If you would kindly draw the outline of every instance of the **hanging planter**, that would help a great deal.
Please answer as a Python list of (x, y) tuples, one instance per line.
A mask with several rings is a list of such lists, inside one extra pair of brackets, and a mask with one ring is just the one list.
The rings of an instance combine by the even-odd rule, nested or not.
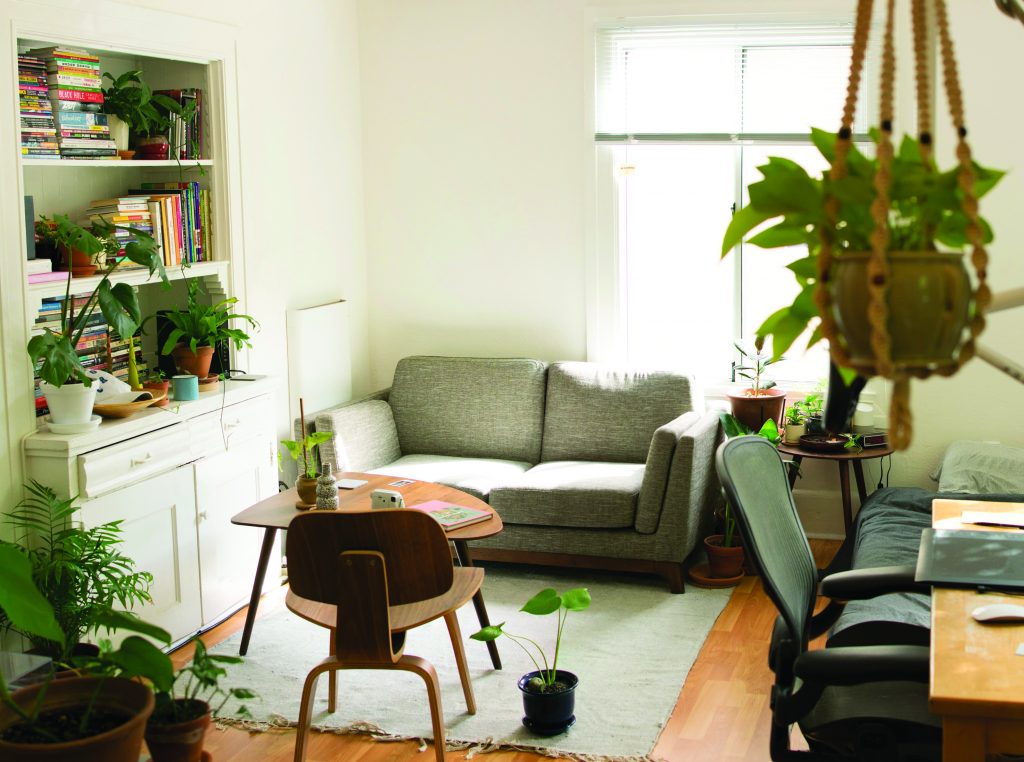
[[(854, 114), (872, 16), (872, 0), (859, 0), (847, 99), (838, 133), (812, 130), (811, 140), (831, 166), (824, 176), (815, 179), (791, 160), (772, 157), (759, 169), (765, 178), (748, 186), (750, 203), (734, 215), (723, 241), (723, 257), (754, 229), (773, 219), (775, 224), (748, 238), (749, 243), (768, 248), (807, 244), (808, 256), (789, 264), (801, 288), (794, 302), (771, 315), (757, 331), (759, 337), (773, 336), (773, 357), (779, 357), (814, 322), (814, 330), (808, 345), (827, 338), (833, 364), (845, 369), (844, 378), (880, 376), (894, 381), (889, 436), (895, 450), (905, 449), (912, 439), (908, 379), (953, 374), (975, 354), (974, 341), (984, 328), (984, 312), (992, 297), (986, 281), (987, 255), (984, 245), (993, 239), (991, 228), (978, 214), (978, 199), (994, 187), (1004, 173), (982, 167), (971, 159), (944, 0), (932, 1), (951, 117), (958, 136), (956, 169), (940, 173), (932, 157), (925, 2), (912, 2), (919, 133), (916, 139), (905, 136), (896, 148), (892, 143), (894, 59), (892, 0), (888, 1), (882, 54), (880, 127), (870, 132), (877, 147), (876, 158), (866, 157), (853, 143)], [(977, 285), (973, 291), (962, 259), (968, 251)]]

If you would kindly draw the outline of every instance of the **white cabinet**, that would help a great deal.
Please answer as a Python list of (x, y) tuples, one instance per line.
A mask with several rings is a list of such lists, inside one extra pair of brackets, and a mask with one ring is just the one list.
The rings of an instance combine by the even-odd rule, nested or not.
[(27, 475), (53, 488), (60, 495), (79, 495), (81, 521), (90, 526), (121, 519), (124, 542), (120, 550), (134, 560), (136, 570), (153, 573), (152, 604), (135, 610), (144, 618), (168, 630), (176, 642), (212, 625), (247, 603), (262, 541), (258, 529), (231, 525), (230, 517), (277, 491), (276, 460), (271, 394), (276, 383), (270, 379), (252, 382), (225, 382), (223, 390), (201, 394), (198, 401), (171, 404), (167, 410), (149, 409), (128, 419), (104, 421), (97, 431), (79, 435), (58, 435), (40, 431), (24, 439)]

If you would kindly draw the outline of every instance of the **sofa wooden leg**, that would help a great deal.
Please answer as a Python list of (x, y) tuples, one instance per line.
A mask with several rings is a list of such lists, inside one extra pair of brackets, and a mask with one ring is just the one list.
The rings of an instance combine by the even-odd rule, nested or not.
[(668, 584), (670, 592), (676, 594), (682, 594), (685, 592), (684, 579), (684, 570), (682, 564), (673, 562), (663, 562), (656, 571), (664, 577)]

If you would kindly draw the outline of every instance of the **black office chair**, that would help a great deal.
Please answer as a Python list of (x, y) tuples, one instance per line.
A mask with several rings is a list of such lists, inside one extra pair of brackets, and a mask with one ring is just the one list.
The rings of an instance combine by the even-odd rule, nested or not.
[[(920, 590), (903, 567), (858, 570), (832, 575), (821, 581), (821, 592), (834, 600), (817, 616), (813, 615), (819, 583), (816, 566), (792, 499), (786, 468), (774, 445), (759, 436), (745, 436), (725, 441), (715, 454), (718, 475), (735, 514), (748, 552), (761, 576), (765, 590), (779, 611), (770, 641), (769, 663), (775, 677), (772, 693), (771, 759), (775, 761), (844, 759), (913, 762), (941, 759), (941, 721), (927, 711), (929, 667), (927, 647), (906, 645), (879, 645), (808, 650), (809, 640), (825, 632), (837, 618), (844, 601), (904, 590)], [(797, 723), (811, 751), (794, 751), (790, 744), (790, 726)]]

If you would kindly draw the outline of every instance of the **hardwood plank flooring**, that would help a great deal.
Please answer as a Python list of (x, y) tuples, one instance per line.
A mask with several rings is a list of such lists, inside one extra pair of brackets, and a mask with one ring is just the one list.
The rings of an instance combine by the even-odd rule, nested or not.
[[(667, 762), (765, 762), (768, 758), (769, 704), (771, 674), (767, 664), (768, 641), (776, 613), (757, 577), (748, 576), (735, 590), (727, 606), (713, 628), (689, 674), (678, 701), (651, 756)], [(313, 733), (307, 756), (308, 762), (408, 762), (426, 759), (415, 742), (375, 742), (363, 736)], [(205, 747), (217, 762), (286, 762), (293, 757), (294, 729), (251, 734), (238, 729), (209, 730)], [(245, 609), (201, 637), (209, 647), (243, 628)], [(524, 752), (503, 751), (474, 757), (481, 762), (550, 762), (550, 758)], [(827, 563), (840, 545), (836, 541), (811, 540), (811, 546), (820, 567)], [(284, 588), (264, 596), (260, 609), (261, 615), (283, 604)], [(176, 667), (190, 659), (194, 647), (187, 645), (172, 654)], [(465, 752), (448, 753), (451, 762), (465, 759)], [(301, 678), (296, 678), (296, 691), (301, 690)]]

